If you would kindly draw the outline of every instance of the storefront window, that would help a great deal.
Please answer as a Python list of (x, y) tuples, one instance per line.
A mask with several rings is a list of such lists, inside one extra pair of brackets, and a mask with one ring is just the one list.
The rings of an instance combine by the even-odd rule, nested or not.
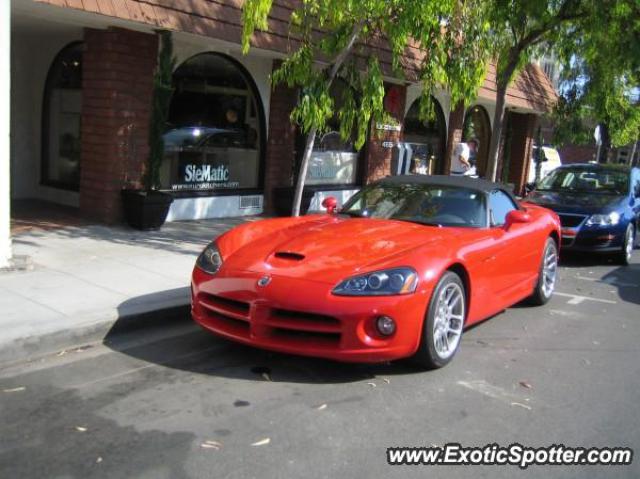
[(165, 144), (165, 157), (161, 172), (161, 182), (165, 188), (178, 191), (248, 189), (260, 187), (260, 179), (262, 144), (264, 137), (263, 111), (255, 88), (247, 72), (236, 62), (220, 54), (204, 53), (193, 57), (182, 64), (174, 74), (175, 91), (170, 108), (168, 129), (164, 136)]
[(411, 106), (404, 120), (404, 140), (408, 147), (411, 155), (411, 173), (438, 174), (444, 173), (446, 136), (446, 125), (444, 115), (438, 102), (435, 98), (431, 97), (434, 109), (434, 114), (432, 119), (425, 121), (419, 119), (420, 99), (416, 100)]
[(470, 160), (476, 168), (478, 173), (481, 177), (485, 174), (491, 137), (491, 129), (489, 117), (485, 109), (479, 105), (475, 105), (466, 112), (463, 129), (463, 135), (462, 140), (466, 142), (472, 139), (477, 139), (479, 143), (478, 149)]
[(42, 184), (73, 190), (79, 190), (80, 172), (80, 137), (82, 93), (82, 59), (83, 43), (76, 42), (64, 48), (55, 59), (49, 71), (46, 83), (43, 105), (42, 144)]
[[(359, 156), (354, 146), (353, 136), (346, 141), (341, 138), (339, 131), (339, 122), (337, 114), (328, 121), (328, 131), (324, 134), (319, 134), (315, 142), (306, 177), (305, 184), (310, 185), (343, 185), (355, 183)], [(349, 88), (344, 81), (335, 81), (331, 90), (334, 101), (334, 110), (337, 112), (341, 106), (344, 88)]]

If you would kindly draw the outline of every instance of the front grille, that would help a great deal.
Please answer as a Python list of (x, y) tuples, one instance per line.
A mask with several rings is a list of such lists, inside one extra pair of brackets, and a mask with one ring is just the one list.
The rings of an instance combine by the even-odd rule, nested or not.
[(215, 309), (216, 311), (227, 312), (248, 316), (250, 308), (249, 302), (247, 303), (219, 296), (205, 293), (201, 293), (198, 298), (200, 303), (206, 308), (211, 309)]
[(560, 221), (562, 227), (576, 227), (580, 225), (585, 220), (587, 216), (585, 215), (559, 213)]
[(318, 342), (325, 346), (339, 346), (341, 335), (338, 333), (327, 333), (303, 331), (278, 328), (274, 328), (271, 333), (276, 337), (282, 339), (301, 342), (308, 341)]
[(340, 342), (342, 329), (340, 321), (334, 317), (318, 314), (280, 309), (273, 309), (264, 324), (272, 329), (272, 334), (280, 338), (295, 341), (316, 340), (321, 342), (327, 346), (338, 346)]
[(340, 321), (338, 319), (328, 316), (311, 313), (293, 311), (281, 309), (273, 309), (268, 322), (279, 327), (289, 327), (293, 329), (309, 331), (326, 332), (332, 333), (337, 332), (339, 333), (341, 329)]
[(564, 247), (570, 246), (572, 245), (574, 241), (574, 237), (562, 237), (561, 242), (561, 246)]
[(319, 347), (330, 349), (336, 349), (340, 347), (342, 332), (342, 324), (340, 320), (334, 317), (320, 314), (276, 308), (258, 304), (253, 308), (246, 302), (201, 292), (196, 298), (202, 319), (211, 327), (222, 332), (246, 338), (268, 337), (283, 343), (290, 343), (297, 346), (303, 346), (307, 343)]

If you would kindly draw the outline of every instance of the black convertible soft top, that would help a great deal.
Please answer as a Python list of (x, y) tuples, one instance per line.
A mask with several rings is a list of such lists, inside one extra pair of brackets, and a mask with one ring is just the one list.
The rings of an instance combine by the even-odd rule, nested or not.
[(445, 186), (463, 188), (476, 191), (488, 193), (495, 190), (501, 190), (507, 194), (517, 203), (513, 194), (506, 185), (482, 179), (465, 176), (431, 175), (399, 175), (395, 176), (388, 176), (378, 181), (379, 184), (397, 185), (416, 184), (424, 185)]

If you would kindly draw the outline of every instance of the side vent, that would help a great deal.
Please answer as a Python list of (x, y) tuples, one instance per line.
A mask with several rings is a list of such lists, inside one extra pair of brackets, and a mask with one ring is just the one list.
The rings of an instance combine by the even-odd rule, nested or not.
[(305, 256), (301, 254), (290, 252), (276, 252), (274, 255), (276, 258), (295, 261), (299, 261), (304, 260)]
[(239, 209), (258, 209), (262, 208), (262, 196), (240, 196), (240, 202)]

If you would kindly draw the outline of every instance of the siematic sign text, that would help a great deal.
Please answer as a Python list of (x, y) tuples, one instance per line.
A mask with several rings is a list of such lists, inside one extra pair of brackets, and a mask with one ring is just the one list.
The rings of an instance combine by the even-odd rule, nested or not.
[(200, 165), (190, 164), (185, 167), (184, 181), (189, 183), (212, 182), (225, 182), (229, 180), (229, 171), (227, 166), (223, 165), (216, 166), (210, 165)]
[(230, 175), (228, 166), (224, 165), (203, 165), (189, 164), (184, 167), (184, 174), (183, 178), (184, 184), (180, 184), (172, 185), (173, 189), (203, 189), (226, 188), (238, 188), (240, 184), (236, 181), (229, 181)]

